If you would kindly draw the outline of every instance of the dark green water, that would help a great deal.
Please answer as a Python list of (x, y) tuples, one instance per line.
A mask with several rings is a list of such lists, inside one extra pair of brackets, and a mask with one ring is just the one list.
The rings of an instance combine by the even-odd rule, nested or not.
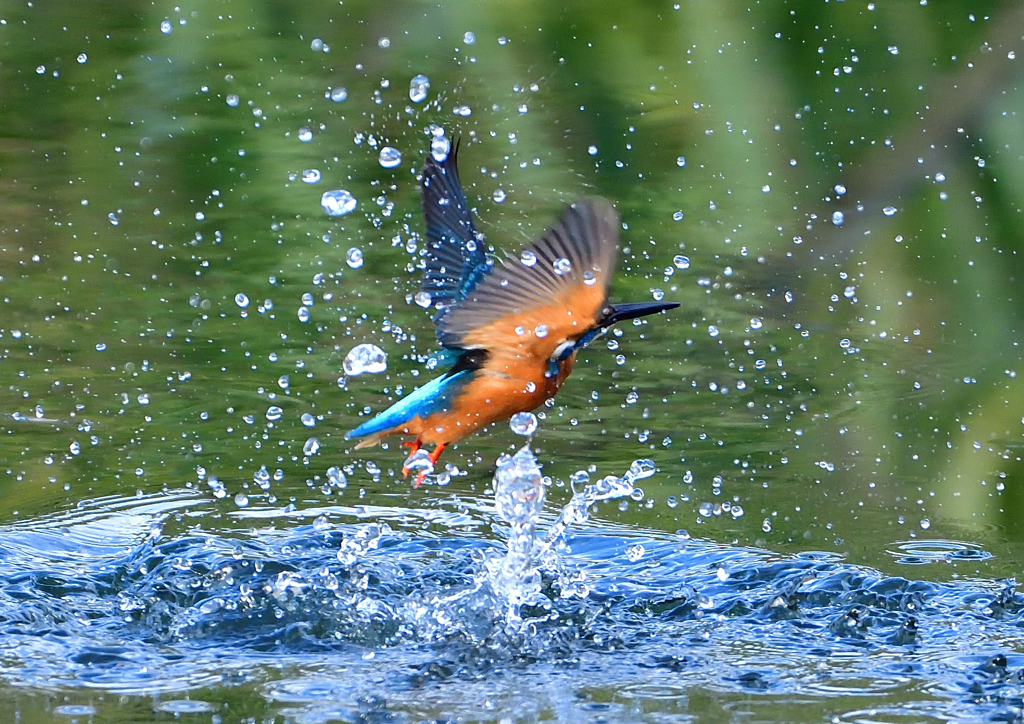
[[(1006, 581), (1020, 572), (1024, 417), (1020, 287), (1024, 165), (1023, 14), (1012, 4), (847, 2), (818, 3), (193, 3), (0, 3), (0, 559), (1, 700), (21, 719), (255, 721), (454, 720), (1004, 720), (1020, 714), (1018, 603)], [(641, 498), (602, 504), (566, 555), (592, 578), (592, 592), (519, 639), (458, 609), (427, 626), (409, 612), (410, 600), (439, 612), (439, 596), (471, 583), (485, 553), (502, 547), (488, 492), (497, 456), (523, 443), (502, 424), (444, 453), (450, 481), (409, 491), (398, 446), (356, 451), (343, 436), (362, 419), (428, 380), (435, 330), (415, 301), (422, 234), (417, 178), (433, 124), (462, 139), (462, 178), (479, 227), (497, 249), (520, 250), (578, 196), (602, 196), (616, 203), (626, 227), (612, 301), (678, 300), (682, 306), (592, 345), (543, 419), (532, 445), (550, 478), (549, 513), (568, 503), (573, 472), (621, 475), (635, 458), (655, 461)], [(339, 541), (380, 520), (393, 528), (361, 569), (336, 559)], [(344, 379), (341, 360), (360, 343), (376, 344), (388, 354), (387, 372)], [(320, 207), (321, 194), (341, 188), (358, 201), (354, 212), (331, 219)], [(860, 637), (834, 625), (856, 604), (875, 621)], [(803, 598), (792, 617), (757, 614), (780, 592)], [(273, 583), (281, 572), (298, 576), (303, 596), (284, 606)], [(909, 614), (920, 620), (924, 650), (894, 640)], [(232, 560), (274, 570), (253, 572), (251, 597), (239, 572), (217, 577)], [(420, 73), (430, 79), (425, 100), (412, 102), (409, 82)], [(380, 165), (382, 147), (401, 151), (398, 167)], [(983, 668), (997, 655), (1010, 657), (1004, 675)], [(347, 487), (328, 486), (331, 466), (344, 471)], [(189, 696), (208, 707), (195, 714), (179, 702)], [(330, 574), (354, 587), (324, 588)]]

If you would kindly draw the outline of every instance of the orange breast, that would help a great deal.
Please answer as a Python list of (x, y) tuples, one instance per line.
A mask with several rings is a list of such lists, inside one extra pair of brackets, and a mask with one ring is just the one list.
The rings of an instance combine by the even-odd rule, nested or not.
[(576, 340), (595, 326), (606, 297), (603, 285), (580, 283), (567, 288), (554, 296), (547, 305), (515, 311), (465, 335), (462, 343), (468, 348), (482, 348), (488, 351), (487, 361), (452, 402), (449, 410), (431, 414), (426, 418), (415, 417), (391, 433), (415, 435), (424, 444), (449, 444), (458, 441), (488, 424), (508, 419), (518, 412), (533, 410), (555, 395), (572, 370), (574, 355), (559, 364), (557, 375), (545, 377), (556, 349), (568, 340)]
[(497, 359), (493, 356), (453, 402), (450, 410), (432, 414), (425, 419), (416, 418), (405, 426), (409, 434), (415, 434), (425, 444), (448, 444), (458, 441), (490, 423), (509, 419), (514, 414), (535, 409), (556, 393), (571, 371), (574, 360), (572, 356), (560, 365), (558, 375), (548, 378), (544, 376), (547, 365), (547, 358), (540, 364), (536, 359), (516, 358)]
[(450, 410), (433, 414), (424, 420), (416, 419), (405, 426), (409, 434), (416, 434), (423, 443), (450, 443), (461, 439), (490, 423), (507, 419), (519, 412), (532, 410), (555, 395), (572, 370), (574, 355), (560, 363), (557, 376), (546, 377), (550, 360), (556, 349), (567, 340), (576, 339), (594, 326), (605, 299), (604, 289), (599, 285), (581, 284), (566, 288), (545, 306), (515, 311), (467, 334), (463, 341), (466, 346), (487, 349), (489, 354), (484, 366), (453, 402)]

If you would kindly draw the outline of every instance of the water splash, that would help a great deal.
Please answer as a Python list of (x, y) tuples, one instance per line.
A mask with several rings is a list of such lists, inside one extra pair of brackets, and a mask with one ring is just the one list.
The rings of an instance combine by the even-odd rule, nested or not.
[(566, 536), (571, 526), (585, 523), (589, 518), (591, 506), (599, 502), (633, 495), (637, 489), (634, 482), (654, 475), (655, 467), (651, 460), (635, 460), (623, 477), (610, 475), (575, 492), (572, 498), (543, 536), (538, 536), (537, 529), (543, 510), (545, 487), (539, 463), (527, 443), (512, 456), (502, 455), (497, 462), (497, 469), (493, 481), (497, 512), (500, 518), (510, 525), (505, 556), (486, 561), (487, 581), (503, 612), (505, 629), (509, 633), (521, 631), (524, 625), (522, 606), (550, 607), (552, 601), (543, 593), (542, 573), (552, 573), (562, 598), (585, 598), (590, 594), (584, 578), (559, 555), (565, 547)]
[(505, 556), (487, 561), (487, 577), (491, 588), (504, 607), (507, 626), (515, 630), (523, 626), (520, 610), (523, 605), (544, 604), (548, 600), (541, 595), (541, 577), (534, 552), (537, 541), (535, 529), (543, 508), (545, 488), (538, 462), (527, 444), (518, 450), (513, 456), (503, 455), (499, 458), (493, 482), (497, 512), (500, 518), (510, 525), (510, 533)]

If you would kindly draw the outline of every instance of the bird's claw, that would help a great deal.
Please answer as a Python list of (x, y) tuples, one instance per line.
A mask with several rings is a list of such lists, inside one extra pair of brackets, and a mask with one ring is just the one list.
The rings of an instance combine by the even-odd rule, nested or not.
[[(413, 487), (416, 488), (420, 487), (426, 478), (428, 473), (428, 469), (423, 469), (418, 472), (413, 481)], [(402, 470), (403, 478), (407, 478), (409, 474), (410, 470), (408, 467), (403, 466)]]

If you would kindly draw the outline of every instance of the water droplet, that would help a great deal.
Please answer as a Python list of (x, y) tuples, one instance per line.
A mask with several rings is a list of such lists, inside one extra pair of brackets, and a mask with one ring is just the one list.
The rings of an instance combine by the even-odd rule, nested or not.
[(312, 437), (307, 440), (303, 446), (303, 454), (306, 458), (317, 454), (320, 448), (319, 440), (315, 437)]
[(502, 203), (506, 198), (506, 194), (504, 190), (500, 189), (496, 189), (492, 194), (492, 198), (495, 203)]
[(330, 90), (330, 99), (336, 103), (340, 103), (346, 100), (348, 96), (347, 89), (343, 87), (335, 87)]
[(302, 424), (307, 427), (314, 427), (316, 424), (316, 420), (315, 416), (307, 412), (302, 414), (300, 419)]
[(628, 561), (633, 562), (639, 561), (643, 556), (645, 552), (645, 547), (641, 544), (634, 544), (627, 547), (625, 552)]
[(832, 215), (832, 223), (837, 226), (841, 226), (844, 222), (845, 219), (843, 211), (835, 211)]
[(631, 405), (636, 403), (639, 399), (638, 394), (634, 391), (630, 391), (626, 397), (626, 403)]
[(321, 179), (321, 172), (317, 169), (307, 169), (302, 172), (301, 178), (304, 183), (311, 184), (318, 183)]
[(934, 178), (937, 183), (943, 183), (946, 179), (945, 173), (939, 172), (937, 173), (936, 173)]
[(345, 215), (353, 211), (357, 206), (357, 200), (346, 190), (340, 189), (325, 192), (321, 198), (321, 206), (327, 215), (333, 217), (337, 217)]
[(385, 146), (380, 150), (378, 160), (380, 165), (384, 168), (389, 169), (394, 168), (400, 165), (402, 161), (402, 156), (399, 150), (390, 146)]
[(597, 155), (598, 151), (598, 147), (595, 145), (589, 145), (587, 151), (589, 155), (593, 156)]
[(686, 165), (686, 158), (683, 156), (679, 156), (676, 160), (676, 165), (679, 167), (685, 167)]
[(526, 266), (531, 267), (535, 265), (537, 261), (537, 257), (535, 253), (528, 249), (522, 251), (520, 256), (520, 260), (522, 264)]
[(313, 138), (313, 133), (310, 128), (306, 127), (301, 127), (298, 132), (297, 136), (300, 141), (306, 143), (310, 142)]
[(324, 45), (322, 38), (315, 38), (311, 41), (310, 48), (315, 52), (322, 52)]
[(249, 502), (249, 498), (245, 493), (239, 492), (234, 499), (235, 504), (239, 507), (244, 507), (248, 506)]
[(684, 215), (683, 211), (679, 210), (679, 211), (674, 212), (672, 217), (674, 221), (678, 222), (684, 220)]
[(95, 345), (95, 349), (101, 352), (106, 351), (107, 347), (106, 343), (104, 343), (100, 342)]
[(756, 317), (750, 319), (750, 325), (751, 329), (755, 330), (760, 329), (763, 325), (762, 320)]
[(690, 261), (687, 256), (678, 255), (673, 258), (673, 263), (676, 268), (682, 270), (688, 269), (690, 266)]
[(283, 411), (280, 407), (275, 405), (268, 408), (266, 415), (266, 419), (269, 421), (275, 421), (280, 420), (283, 415)]
[(297, 316), (300, 322), (305, 323), (309, 322), (310, 316), (309, 311), (307, 307), (300, 307), (297, 312)]
[(119, 225), (119, 217), (114, 213), (112, 212), (108, 214), (108, 219), (111, 225), (115, 226)]
[(244, 309), (249, 305), (249, 299), (246, 294), (242, 293), (237, 293), (234, 299), (237, 306)]
[(84, 64), (88, 61), (88, 57), (86, 53), (82, 53), (77, 56), (77, 62), (80, 64)]
[(366, 373), (373, 374), (381, 373), (387, 369), (387, 358), (385, 352), (374, 344), (365, 343), (356, 346), (346, 356), (343, 363), (343, 368), (346, 375), (355, 376)]
[(161, 33), (166, 34), (170, 34), (173, 28), (172, 23), (168, 20), (163, 20), (160, 24), (160, 29)]
[(226, 96), (226, 103), (231, 107), (237, 107), (240, 102), (240, 97), (236, 94), (230, 94)]
[(450, 148), (450, 143), (444, 135), (435, 135), (431, 142), (430, 149), (432, 157), (438, 162), (442, 162), (447, 158)]
[(346, 262), (349, 267), (353, 269), (358, 269), (363, 265), (364, 261), (363, 253), (361, 249), (357, 247), (351, 247), (346, 253)]
[(654, 475), (656, 471), (655, 463), (649, 459), (639, 459), (632, 462), (629, 469), (624, 477), (631, 483), (648, 478)]
[(842, 196), (846, 194), (847, 190), (845, 186), (841, 184), (836, 184), (834, 187), (834, 191), (837, 196)]
[(887, 206), (883, 208), (883, 214), (888, 217), (893, 216), (897, 211), (896, 207), (891, 206)]
[(423, 308), (427, 308), (431, 306), (432, 302), (432, 295), (426, 291), (419, 291), (414, 296), (414, 302), (419, 306)]
[(466, 105), (461, 105), (453, 108), (453, 114), (463, 117), (467, 117), (472, 114), (472, 110), (470, 106)]
[(562, 276), (571, 273), (571, 263), (569, 259), (562, 257), (557, 259), (553, 263), (553, 268), (556, 275)]
[(332, 466), (327, 471), (327, 475), (328, 481), (332, 487), (342, 489), (347, 487), (347, 479), (343, 472), (339, 468)]
[(771, 189), (770, 185), (766, 184), (762, 186), (762, 193), (768, 194), (771, 190)]
[(510, 427), (513, 433), (524, 436), (528, 436), (533, 434), (537, 430), (539, 423), (536, 415), (531, 412), (519, 412), (512, 416), (510, 420)]
[(710, 337), (714, 338), (719, 336), (720, 332), (716, 325), (708, 325), (708, 332)]
[(475, 34), (471, 31), (465, 31), (463, 38), (463, 42), (468, 45), (474, 44), (476, 40)]
[(548, 334), (548, 327), (543, 324), (538, 324), (535, 329), (535, 333), (536, 337), (541, 338), (545, 338)]

